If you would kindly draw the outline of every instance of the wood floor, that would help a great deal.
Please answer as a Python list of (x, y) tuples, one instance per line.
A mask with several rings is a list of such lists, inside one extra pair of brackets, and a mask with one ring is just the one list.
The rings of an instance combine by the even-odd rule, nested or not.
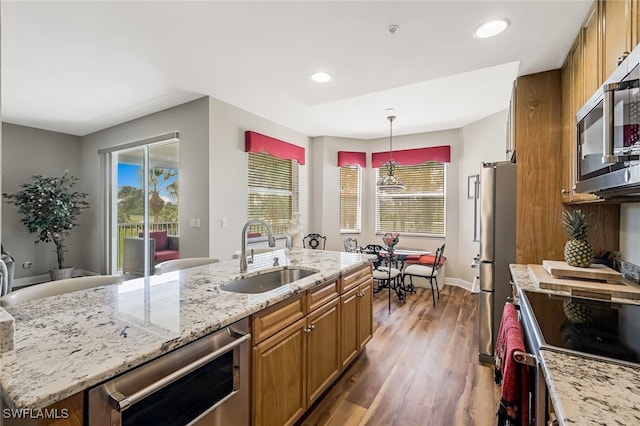
[(308, 412), (297, 425), (444, 425), (448, 426), (469, 425), (487, 426), (496, 424), (495, 414), (499, 399), (499, 389), (493, 382), (493, 369), (478, 362), (478, 297), (458, 287), (445, 286), (434, 309), (430, 290), (418, 288), (416, 294), (409, 295), (407, 303), (403, 305), (394, 296), (390, 314), (388, 310), (387, 295), (384, 291), (374, 295), (374, 336), (364, 351), (343, 375)]

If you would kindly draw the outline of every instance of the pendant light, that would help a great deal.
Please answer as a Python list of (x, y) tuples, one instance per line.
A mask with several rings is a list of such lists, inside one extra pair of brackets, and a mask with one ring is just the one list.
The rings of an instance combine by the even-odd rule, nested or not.
[(389, 191), (391, 192), (405, 189), (404, 182), (394, 174), (395, 168), (399, 165), (392, 159), (392, 128), (393, 122), (397, 117), (393, 115), (389, 115), (387, 118), (390, 124), (389, 151), (389, 160), (381, 165), (385, 167), (386, 171), (386, 175), (380, 176), (377, 182), (377, 188), (381, 191)]

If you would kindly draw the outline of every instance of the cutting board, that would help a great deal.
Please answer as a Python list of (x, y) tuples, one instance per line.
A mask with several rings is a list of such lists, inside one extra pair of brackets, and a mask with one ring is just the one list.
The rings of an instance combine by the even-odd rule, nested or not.
[(569, 265), (564, 261), (543, 260), (543, 267), (549, 274), (555, 277), (562, 277), (586, 279), (604, 281), (609, 281), (618, 282), (622, 281), (622, 277), (619, 272), (605, 265), (599, 264), (593, 264), (586, 268), (575, 267)]
[(571, 292), (575, 290), (584, 292), (610, 295), (612, 297), (632, 299), (640, 299), (640, 288), (626, 279), (616, 283), (606, 283), (583, 280), (564, 278), (557, 278), (550, 275), (542, 265), (535, 265), (529, 264), (528, 267), (530, 278), (542, 289)]

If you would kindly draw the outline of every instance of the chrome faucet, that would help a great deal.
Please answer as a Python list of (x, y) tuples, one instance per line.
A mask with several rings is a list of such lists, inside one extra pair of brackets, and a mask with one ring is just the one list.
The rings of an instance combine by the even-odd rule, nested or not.
[(240, 273), (247, 272), (246, 245), (246, 233), (249, 226), (253, 224), (260, 224), (264, 226), (267, 230), (268, 234), (268, 241), (269, 247), (275, 247), (276, 243), (275, 238), (270, 227), (264, 220), (260, 219), (252, 219), (246, 222), (242, 230), (242, 247), (240, 259)]

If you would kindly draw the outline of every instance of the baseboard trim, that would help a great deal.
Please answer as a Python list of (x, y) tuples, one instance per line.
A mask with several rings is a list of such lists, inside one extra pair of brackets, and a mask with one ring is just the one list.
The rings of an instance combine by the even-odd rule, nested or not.
[[(41, 283), (51, 281), (50, 274), (42, 274), (26, 277), (18, 278), (14, 278), (12, 285), (12, 289), (17, 289), (19, 288)], [(81, 269), (76, 269), (73, 273), (73, 277), (90, 276), (99, 274), (94, 272)]]
[(459, 287), (471, 292), (472, 290), (472, 283), (466, 281), (461, 279), (449, 277), (448, 276), (445, 280), (445, 285), (450, 285)]

